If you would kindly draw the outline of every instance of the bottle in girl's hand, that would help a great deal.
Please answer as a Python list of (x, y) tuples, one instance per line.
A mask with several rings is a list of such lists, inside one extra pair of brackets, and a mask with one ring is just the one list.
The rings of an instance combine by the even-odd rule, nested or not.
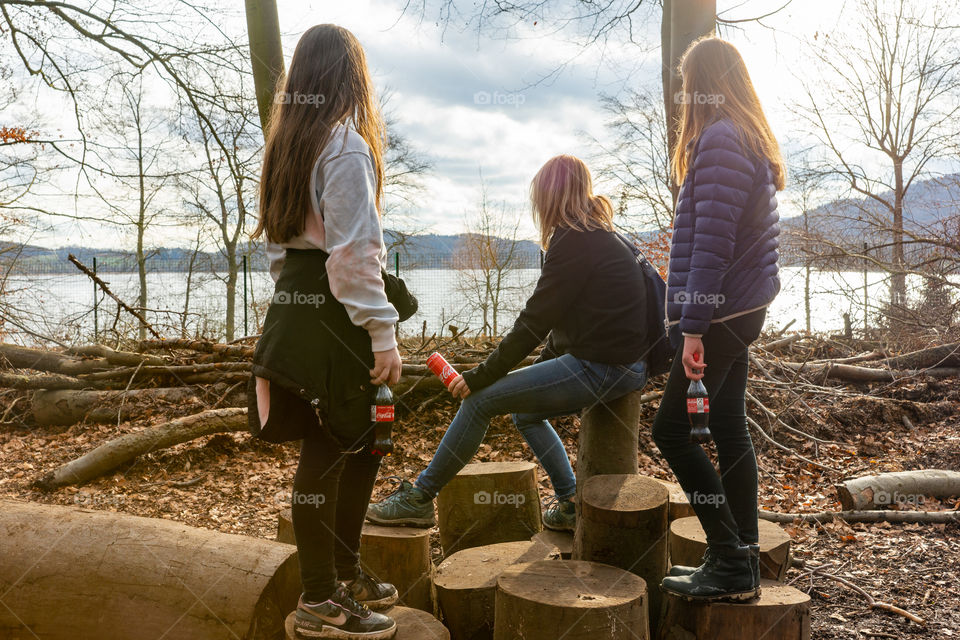
[(388, 385), (382, 383), (377, 389), (374, 402), (371, 406), (371, 420), (374, 424), (374, 441), (371, 447), (371, 454), (381, 456), (390, 456), (395, 448), (392, 439), (392, 426), (394, 419), (394, 400), (393, 395)]
[(445, 386), (449, 386), (450, 382), (459, 375), (455, 368), (452, 367), (439, 352), (434, 352), (427, 359), (426, 364), (431, 371), (440, 378), (442, 382)]
[[(690, 443), (708, 443), (713, 439), (708, 427), (709, 419), (709, 398), (707, 390), (702, 380), (690, 380), (687, 392), (687, 414), (691, 426), (690, 435)], [(693, 357), (694, 361), (699, 362), (699, 354), (694, 352)], [(702, 369), (695, 370), (698, 374)]]

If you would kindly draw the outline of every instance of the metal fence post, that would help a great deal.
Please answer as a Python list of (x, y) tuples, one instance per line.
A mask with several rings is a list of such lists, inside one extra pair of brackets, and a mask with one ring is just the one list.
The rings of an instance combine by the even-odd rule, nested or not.
[(248, 257), (245, 253), (242, 258), (243, 278), (243, 292), (244, 310), (243, 314), (244, 320), (244, 331), (243, 335), (245, 336), (249, 335), (248, 326)]
[[(94, 343), (98, 343), (98, 313), (97, 286), (96, 282), (93, 282), (93, 306), (94, 328)], [(95, 276), (97, 273), (97, 259), (95, 255), (93, 258), (93, 265), (92, 270)]]
[(395, 276), (399, 278), (400, 276), (400, 263), (399, 252), (395, 252), (394, 256)]
[(868, 329), (868, 261), (867, 259), (868, 243), (864, 241), (863, 246), (864, 263), (863, 278), (864, 313), (864, 337), (866, 340)]

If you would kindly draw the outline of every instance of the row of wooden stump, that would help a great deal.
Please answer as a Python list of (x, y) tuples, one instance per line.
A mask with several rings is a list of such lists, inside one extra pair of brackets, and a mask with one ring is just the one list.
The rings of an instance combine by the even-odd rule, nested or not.
[[(361, 558), (367, 572), (397, 586), (401, 604), (386, 613), (398, 619), (398, 640), (406, 638), (467, 640), (618, 639), (692, 640), (696, 638), (804, 640), (810, 637), (809, 596), (781, 583), (790, 562), (790, 537), (776, 524), (760, 520), (762, 597), (746, 603), (693, 603), (660, 592), (659, 584), (671, 564), (699, 565), (706, 543), (703, 531), (679, 485), (635, 474), (598, 475), (587, 479), (580, 490), (578, 526), (575, 534), (542, 530), (534, 464), (523, 462), (469, 464), (436, 498), (444, 560), (435, 570), (430, 560), (429, 529), (365, 525), (362, 535)], [(280, 516), (278, 541), (295, 543), (289, 509)], [(287, 621), (288, 638), (292, 639), (292, 613)]]

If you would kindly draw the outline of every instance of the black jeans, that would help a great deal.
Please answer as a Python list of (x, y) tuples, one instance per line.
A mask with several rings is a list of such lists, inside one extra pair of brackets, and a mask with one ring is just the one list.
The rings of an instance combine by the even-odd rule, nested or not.
[(703, 381), (709, 394), (710, 410), (709, 427), (716, 445), (720, 470), (719, 475), (702, 447), (689, 441), (690, 426), (686, 413), (686, 393), (689, 383), (681, 361), (682, 345), (677, 351), (653, 426), (652, 437), (677, 478), (701, 523), (710, 546), (731, 547), (758, 542), (758, 474), (755, 454), (746, 423), (745, 398), (748, 367), (748, 346), (759, 336), (766, 314), (765, 308), (724, 322), (713, 324), (703, 337), (705, 369)]
[[(321, 427), (315, 414), (306, 402), (276, 385), (271, 385), (271, 420), (274, 415), (283, 419), (305, 421), (307, 436), (302, 439), (300, 458), (293, 485), (292, 506), (292, 520), (298, 551), (298, 558), (305, 601), (322, 602), (333, 594), (338, 580), (350, 580), (356, 577), (359, 567), (359, 550), (362, 525), (382, 459), (363, 450), (359, 453), (345, 454), (329, 432)], [(330, 420), (363, 420), (369, 425), (369, 398), (362, 397), (338, 404), (336, 411), (331, 412)]]

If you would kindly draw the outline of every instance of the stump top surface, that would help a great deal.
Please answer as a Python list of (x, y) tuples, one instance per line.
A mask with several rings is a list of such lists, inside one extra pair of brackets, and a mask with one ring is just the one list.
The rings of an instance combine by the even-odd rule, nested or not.
[[(396, 621), (398, 629), (393, 640), (450, 640), (450, 635), (446, 627), (430, 614), (422, 610), (398, 606), (394, 606), (383, 613)], [(285, 618), (285, 633), (287, 640), (303, 640), (294, 634), (295, 610)]]
[(391, 538), (428, 538), (430, 534), (431, 529), (405, 526), (381, 526), (365, 522), (362, 527), (362, 536), (384, 537)]
[(677, 483), (657, 478), (653, 478), (668, 490), (670, 502), (675, 503), (690, 504), (685, 493), (681, 486)]
[(598, 475), (588, 478), (584, 485), (581, 496), (582, 501), (605, 511), (631, 512), (651, 509), (669, 502), (669, 492), (665, 487), (653, 478), (632, 474), (612, 474), (610, 475)]
[(524, 461), (509, 461), (507, 462), (480, 462), (467, 464), (457, 475), (460, 476), (468, 476), (487, 475), (505, 473), (516, 473), (534, 470), (536, 467), (535, 463)]
[(436, 587), (450, 590), (492, 588), (496, 586), (498, 577), (512, 565), (556, 558), (559, 554), (558, 547), (545, 542), (532, 540), (501, 543), (465, 549), (454, 553), (440, 564), (434, 577)]
[[(790, 542), (790, 536), (776, 523), (761, 519), (758, 524), (760, 551), (766, 552), (782, 544)], [(698, 542), (706, 543), (706, 536), (697, 516), (692, 516), (674, 519), (670, 524), (670, 534)]]
[(514, 565), (506, 569), (497, 581), (498, 588), (516, 598), (556, 607), (594, 609), (622, 605), (646, 596), (647, 588), (644, 580), (633, 574), (609, 565), (585, 561), (567, 560), (546, 560)]

